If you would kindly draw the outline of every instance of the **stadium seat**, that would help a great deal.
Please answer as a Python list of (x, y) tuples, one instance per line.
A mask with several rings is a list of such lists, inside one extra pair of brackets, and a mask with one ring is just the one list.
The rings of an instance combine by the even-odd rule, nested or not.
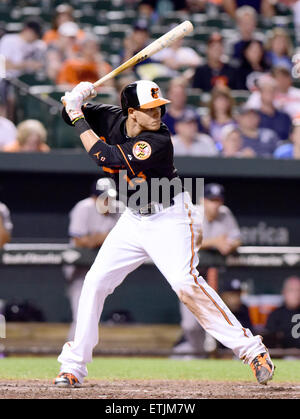
[(216, 30), (221, 29), (224, 27), (224, 21), (220, 18), (209, 18), (207, 19), (206, 19), (205, 23), (207, 27), (212, 27), (216, 29)]
[(10, 22), (5, 25), (5, 29), (6, 33), (16, 33), (21, 31), (23, 27), (23, 23), (21, 22), (12, 21), (14, 22)]
[(40, 76), (34, 73), (27, 73), (29, 74), (24, 74), (19, 77), (19, 80), (26, 84), (30, 86), (39, 85), (46, 85), (53, 84), (51, 80), (46, 77)]
[(196, 107), (199, 107), (201, 102), (201, 95), (203, 94), (201, 89), (193, 88), (187, 88), (187, 103)]
[(106, 14), (107, 23), (112, 24), (121, 24), (121, 25), (125, 23), (124, 21), (125, 17), (125, 12), (123, 11), (107, 11)]
[(116, 38), (120, 40), (122, 40), (126, 37), (129, 32), (130, 34), (131, 29), (130, 25), (118, 24), (112, 24), (110, 25), (109, 26), (109, 36), (112, 38)]
[(156, 39), (163, 35), (170, 29), (169, 26), (153, 25), (152, 25), (150, 29), (151, 29), (151, 34), (154, 39)]
[(97, 10), (111, 10), (113, 5), (111, 0), (97, 0), (95, 6)]
[(24, 7), (20, 10), (22, 10), (22, 18), (24, 19), (38, 17), (41, 15), (42, 11), (43, 10), (39, 7)]
[(123, 47), (122, 45), (122, 41), (117, 38), (113, 39), (112, 40), (108, 34), (108, 36), (107, 38), (102, 40), (101, 43), (101, 51), (107, 55), (108, 56), (116, 54), (119, 55)]
[(196, 29), (194, 32), (193, 37), (196, 41), (201, 42), (202, 42), (206, 43), (212, 31), (205, 28), (200, 28), (202, 29)]
[(250, 92), (247, 90), (232, 90), (231, 92), (232, 96), (234, 99), (237, 106), (239, 106), (246, 102), (250, 95)]
[(97, 25), (92, 28), (93, 29), (93, 33), (98, 36), (100, 40), (105, 39), (109, 33), (109, 26), (103, 25)]
[(78, 148), (82, 146), (79, 136), (74, 131), (73, 127), (67, 125), (63, 120), (59, 114), (54, 119), (54, 123), (55, 127), (54, 131), (54, 135), (50, 136), (53, 138), (53, 142), (49, 144), (51, 148)]
[(178, 24), (184, 21), (185, 20), (189, 19), (189, 18), (188, 14), (182, 11), (170, 11), (168, 12), (162, 16), (160, 16), (160, 23), (161, 25), (170, 26), (174, 24)]
[(94, 100), (95, 103), (104, 103), (108, 104), (115, 105), (118, 103), (118, 98), (116, 93), (113, 88), (111, 91), (105, 91), (104, 88), (102, 92), (100, 87), (100, 90), (97, 96)]
[(6, 23), (10, 21), (11, 21), (11, 14), (9, 10), (4, 9), (0, 7), (0, 22), (2, 23)]
[(190, 18), (191, 21), (195, 27), (195, 29), (200, 26), (205, 26), (206, 20), (206, 15), (202, 13), (195, 13), (191, 15)]
[(236, 23), (235, 23), (234, 19), (233, 19), (226, 13), (222, 13), (221, 12), (220, 17), (222, 21), (222, 25), (223, 29), (234, 29), (236, 27)]
[(163, 92), (166, 92), (168, 88), (170, 80), (173, 79), (169, 76), (160, 76), (153, 79), (153, 81), (159, 85), (159, 86)]
[(123, 20), (123, 23), (129, 25), (133, 25), (135, 23), (137, 16), (136, 17), (136, 12), (133, 10), (126, 10), (125, 13)]

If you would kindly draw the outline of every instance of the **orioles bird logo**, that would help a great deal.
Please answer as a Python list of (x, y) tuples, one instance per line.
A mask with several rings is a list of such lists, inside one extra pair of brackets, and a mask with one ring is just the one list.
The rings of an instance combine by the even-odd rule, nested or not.
[(144, 141), (140, 141), (136, 143), (135, 143), (133, 147), (133, 153), (136, 158), (140, 160), (144, 160), (150, 157), (152, 151), (151, 148), (150, 144)]
[(154, 99), (158, 99), (159, 98), (158, 94), (159, 90), (159, 88), (152, 88), (151, 91), (151, 95)]

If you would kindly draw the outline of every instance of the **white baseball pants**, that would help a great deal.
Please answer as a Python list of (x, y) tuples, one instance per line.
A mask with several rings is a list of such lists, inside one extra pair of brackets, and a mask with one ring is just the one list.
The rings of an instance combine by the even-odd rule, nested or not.
[(77, 318), (77, 323), (74, 342), (65, 344), (58, 360), (61, 364), (61, 372), (73, 373), (81, 383), (87, 374), (86, 364), (92, 361), (92, 350), (98, 342), (98, 324), (105, 300), (124, 279), (130, 272), (134, 270), (150, 257), (154, 263), (165, 277), (182, 302), (190, 309), (204, 329), (225, 346), (232, 349), (235, 355), (249, 364), (259, 353), (267, 351), (260, 336), (253, 336), (249, 329), (244, 329), (213, 289), (205, 282), (196, 269), (198, 262), (197, 253), (195, 249), (195, 242), (201, 227), (199, 216), (191, 201), (189, 194), (185, 192), (176, 196), (174, 205), (150, 216), (143, 216), (135, 214), (127, 208), (115, 226), (108, 235), (85, 279), (79, 303)]

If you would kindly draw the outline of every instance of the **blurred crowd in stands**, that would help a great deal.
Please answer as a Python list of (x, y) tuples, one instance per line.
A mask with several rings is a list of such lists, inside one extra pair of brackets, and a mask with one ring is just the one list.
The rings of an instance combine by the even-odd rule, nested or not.
[[(81, 81), (86, 80), (93, 82), (111, 71), (114, 66), (127, 60), (158, 36), (153, 34), (152, 28), (159, 26), (165, 17), (177, 14), (177, 21), (198, 16), (219, 21), (225, 14), (232, 23), (230, 36), (224, 35), (224, 31), (215, 27), (201, 39), (201, 23), (195, 25), (195, 34), (175, 43), (123, 73), (121, 77), (105, 83), (99, 90), (100, 94), (96, 101), (101, 100), (101, 92), (107, 88), (114, 91), (117, 105), (120, 91), (129, 82), (138, 79), (151, 79), (159, 84), (172, 102), (167, 108), (163, 121), (171, 131), (175, 155), (195, 156), (252, 157), (295, 159), (300, 158), (300, 89), (297, 82), (299, 64), (297, 60), (298, 33), (300, 25), (300, 0), (255, 0), (125, 0), (119, 4), (137, 11), (130, 31), (124, 34), (117, 59), (102, 51), (100, 38), (77, 18), (76, 9), (70, 4), (60, 3), (53, 10), (53, 19), (51, 25), (40, 18), (30, 18), (23, 22), (23, 28), (17, 33), (3, 31), (0, 40), (0, 56), (5, 57), (6, 67), (6, 77), (0, 82), (0, 151), (31, 151), (45, 152), (51, 150), (47, 144), (47, 126), (43, 126), (42, 121), (27, 120), (18, 125), (10, 106), (12, 100), (8, 81), (30, 74), (55, 86), (61, 86), (62, 92), (70, 89)], [(280, 17), (281, 13), (290, 16), (290, 25), (281, 25), (279, 20), (274, 24), (274, 17)], [(261, 21), (273, 23), (268, 30), (262, 29)]]

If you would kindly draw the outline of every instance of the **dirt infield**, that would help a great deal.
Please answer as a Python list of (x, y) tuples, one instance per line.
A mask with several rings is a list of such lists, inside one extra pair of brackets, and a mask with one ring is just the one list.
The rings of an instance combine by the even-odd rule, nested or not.
[(266, 386), (261, 386), (253, 382), (219, 382), (158, 380), (147, 381), (141, 380), (96, 381), (88, 380), (81, 388), (71, 389), (58, 389), (48, 382), (40, 380), (12, 380), (0, 383), (0, 399), (237, 399), (241, 398), (246, 399), (300, 399), (300, 384), (286, 383), (270, 383)]

